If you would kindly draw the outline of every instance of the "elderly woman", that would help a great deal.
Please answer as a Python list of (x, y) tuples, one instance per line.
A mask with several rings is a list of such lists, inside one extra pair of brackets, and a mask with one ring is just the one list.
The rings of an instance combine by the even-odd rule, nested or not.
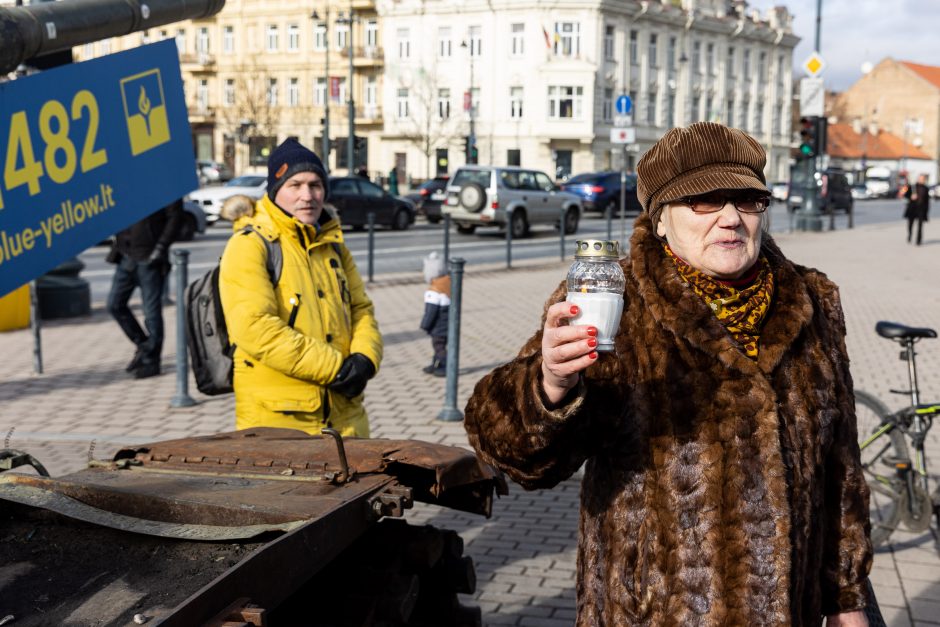
[(613, 353), (598, 354), (595, 327), (567, 323), (579, 310), (565, 299), (563, 283), (548, 300), (541, 330), (527, 342), (515, 359), (480, 380), (465, 412), (470, 442), (482, 457), (528, 489), (548, 488), (569, 477), (584, 464), (578, 567), (578, 625), (822, 625), (866, 625), (867, 577), (871, 564), (866, 486), (860, 469), (852, 386), (844, 340), (845, 327), (837, 287), (820, 272), (790, 263), (761, 226), (770, 199), (763, 172), (765, 153), (757, 141), (740, 131), (708, 122), (669, 131), (638, 163), (638, 193), (645, 212), (636, 222), (629, 256), (620, 262), (626, 277), (625, 304)]

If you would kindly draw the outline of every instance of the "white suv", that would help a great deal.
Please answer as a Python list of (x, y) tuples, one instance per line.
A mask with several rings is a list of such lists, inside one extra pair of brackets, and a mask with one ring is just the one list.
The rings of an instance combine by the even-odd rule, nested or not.
[(510, 222), (513, 237), (520, 238), (527, 235), (530, 225), (541, 224), (552, 224), (558, 228), (563, 223), (566, 235), (576, 233), (582, 211), (580, 196), (560, 190), (544, 172), (511, 166), (487, 166), (469, 165), (459, 168), (448, 184), (446, 191), (447, 196), (442, 208), (443, 213), (450, 215), (459, 233), (472, 233), (477, 226), (493, 225), (504, 227)]

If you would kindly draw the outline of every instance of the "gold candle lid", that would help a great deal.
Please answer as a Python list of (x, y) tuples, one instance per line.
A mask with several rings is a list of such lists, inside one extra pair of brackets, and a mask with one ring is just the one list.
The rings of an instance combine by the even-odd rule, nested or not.
[(619, 241), (613, 240), (600, 240), (591, 239), (587, 240), (576, 240), (577, 247), (575, 255), (575, 258), (592, 258), (619, 259), (620, 255), (620, 246)]

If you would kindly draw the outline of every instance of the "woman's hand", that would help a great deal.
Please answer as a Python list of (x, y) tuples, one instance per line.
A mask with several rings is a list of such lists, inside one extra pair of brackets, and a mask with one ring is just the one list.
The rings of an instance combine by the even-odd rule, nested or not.
[(827, 616), (826, 627), (868, 627), (869, 623), (863, 611), (854, 611)]
[(597, 329), (591, 326), (583, 325), (571, 326), (566, 323), (567, 319), (578, 314), (579, 308), (568, 301), (552, 305), (548, 310), (542, 340), (542, 358), (543, 390), (548, 400), (553, 404), (559, 404), (571, 389), (578, 384), (580, 372), (596, 361)]

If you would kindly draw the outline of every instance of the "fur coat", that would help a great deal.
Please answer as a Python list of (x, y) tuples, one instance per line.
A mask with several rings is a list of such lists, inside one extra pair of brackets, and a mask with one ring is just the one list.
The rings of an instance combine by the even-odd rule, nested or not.
[[(760, 335), (758, 360), (748, 359), (704, 302), (683, 283), (649, 227), (648, 217), (638, 218), (628, 258), (621, 262), (627, 279), (624, 309), (613, 353), (602, 353), (560, 407), (551, 408), (541, 391), (541, 330), (530, 339), (514, 360), (480, 380), (466, 408), (465, 424), (471, 444), (484, 461), (500, 468), (527, 489), (548, 488), (569, 477), (586, 462), (582, 485), (578, 567), (578, 625), (821, 625), (824, 615), (863, 609), (867, 602), (866, 578), (872, 562), (868, 517), (868, 490), (860, 468), (851, 377), (844, 340), (845, 326), (837, 289), (821, 272), (791, 264), (767, 235), (761, 249), (774, 271), (777, 287), (772, 307)], [(564, 282), (545, 306), (565, 299)]]

